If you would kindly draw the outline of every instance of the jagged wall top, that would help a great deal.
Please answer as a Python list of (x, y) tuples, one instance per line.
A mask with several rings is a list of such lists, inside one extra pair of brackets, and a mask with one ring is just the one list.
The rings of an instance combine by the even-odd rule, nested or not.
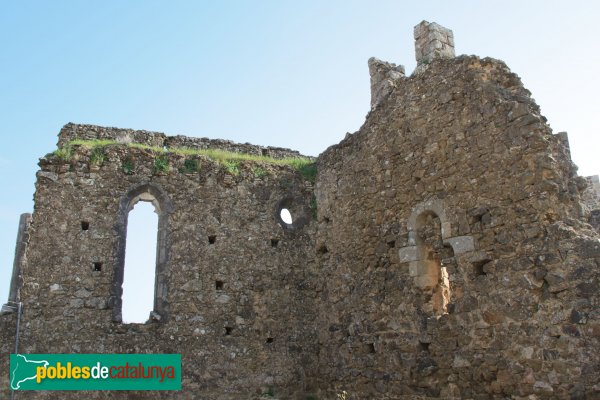
[[(333, 398), (344, 389), (358, 397), (489, 398), (509, 395), (550, 399), (597, 398), (600, 333), (598, 302), (600, 246), (597, 235), (580, 223), (580, 193), (583, 187), (569, 158), (567, 134), (554, 135), (518, 78), (499, 60), (465, 56), (420, 64), (415, 75), (405, 78), (402, 67), (372, 59), (369, 64), (376, 106), (361, 129), (320, 155), (314, 185), (291, 171), (241, 171), (239, 178), (222, 166), (207, 161), (194, 173), (154, 171), (154, 153), (109, 146), (106, 164), (92, 165), (91, 156), (68, 163), (55, 157), (56, 163), (40, 163), (31, 233), (19, 235), (28, 249), (21, 260), (23, 313), (19, 338), (22, 353), (118, 352), (183, 353), (184, 397), (225, 399), (258, 398), (260, 393), (277, 393), (279, 398)], [(155, 199), (163, 213), (159, 233), (159, 257), (157, 293), (159, 321), (136, 325), (118, 324), (128, 210), (142, 192)], [(227, 141), (166, 136), (161, 133), (69, 124), (60, 133), (59, 147), (74, 139), (105, 139), (164, 147), (216, 148), (259, 154), (266, 148)], [(17, 317), (0, 314), (0, 349), (3, 356), (11, 352)], [(287, 207), (315, 218), (302, 226), (286, 225), (279, 212)], [(422, 41), (437, 55), (440, 28), (424, 22)], [(0, 374), (0, 397), (8, 398), (8, 374)], [(128, 173), (117, 163), (133, 158), (136, 173)], [(599, 193), (597, 177), (590, 179), (590, 200)], [(8, 370), (9, 357), (0, 357), (0, 370)], [(105, 391), (86, 394), (87, 398), (105, 398)], [(152, 398), (169, 398), (168, 392), (152, 392)], [(298, 153), (276, 148), (272, 155)], [(61, 397), (79, 399), (76, 392)]]
[[(455, 58), (454, 45), (454, 39), (452, 31), (436, 23), (431, 23), (423, 21), (414, 27), (415, 49), (415, 54), (417, 62), (417, 66), (416, 73), (423, 71), (430, 62), (437, 58)], [(368, 62), (371, 81), (371, 110), (375, 109), (380, 102), (390, 94), (392, 90), (396, 87), (399, 80), (405, 77), (405, 69), (403, 65), (397, 65), (371, 57)]]
[(126, 129), (69, 123), (60, 130), (58, 144), (59, 149), (73, 140), (113, 140), (124, 143), (138, 143), (150, 146), (165, 148), (215, 149), (233, 152), (272, 157), (277, 159), (289, 157), (305, 157), (297, 151), (289, 149), (269, 146), (265, 147), (247, 143), (241, 144), (229, 140), (189, 137), (181, 135), (168, 136), (163, 133), (140, 130)]

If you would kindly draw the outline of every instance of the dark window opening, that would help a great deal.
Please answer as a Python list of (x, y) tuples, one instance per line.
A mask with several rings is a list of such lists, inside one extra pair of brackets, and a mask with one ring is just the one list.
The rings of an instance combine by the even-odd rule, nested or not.
[(322, 244), (318, 247), (317, 252), (320, 254), (324, 254), (328, 253), (328, 249), (326, 245), (324, 244)]
[(224, 286), (224, 282), (219, 280), (215, 281), (215, 286), (216, 290), (223, 290)]
[(366, 345), (366, 349), (367, 353), (375, 353), (375, 347), (373, 343), (367, 343)]
[(233, 330), (233, 328), (231, 327), (225, 327), (225, 335), (227, 336), (231, 335), (231, 334)]
[(93, 271), (97, 271), (98, 272), (102, 271), (103, 262), (94, 262), (93, 265)]
[(388, 248), (394, 248), (396, 243), (395, 240), (392, 240), (387, 242)]
[(212, 235), (208, 236), (209, 245), (210, 244), (214, 244), (216, 241), (216, 235)]
[(273, 247), (277, 247), (279, 243), (279, 239), (271, 239), (270, 242), (271, 242), (271, 246)]
[(273, 343), (274, 339), (272, 337), (268, 337), (266, 340), (266, 343), (271, 344), (269, 343)]
[(420, 351), (429, 352), (429, 349), (430, 343), (426, 343), (420, 342), (419, 345), (419, 349)]
[(85, 231), (89, 230), (89, 222), (85, 221), (81, 221), (81, 228), (84, 232)]

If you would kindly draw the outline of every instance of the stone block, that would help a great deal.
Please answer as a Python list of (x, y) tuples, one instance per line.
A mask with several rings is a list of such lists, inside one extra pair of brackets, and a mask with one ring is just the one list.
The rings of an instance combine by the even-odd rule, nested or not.
[(447, 221), (446, 222), (442, 222), (441, 227), (442, 240), (450, 237), (452, 233), (452, 230), (451, 223)]
[(415, 277), (419, 275), (419, 265), (418, 261), (411, 261), (409, 264), (409, 274), (411, 277)]
[(402, 263), (413, 261), (415, 261), (419, 259), (418, 247), (416, 246), (408, 246), (400, 249), (399, 250), (399, 262)]
[(451, 58), (455, 57), (454, 46), (454, 39), (452, 31), (436, 23), (430, 23), (426, 21), (422, 21), (419, 25), (415, 26), (414, 30), (415, 46), (415, 53), (416, 59), (419, 65), (426, 64), (436, 58)]
[(472, 236), (468, 235), (469, 236), (458, 236), (449, 238), (444, 241), (444, 243), (448, 244), (453, 248), (455, 256), (461, 254), (475, 250), (474, 240)]

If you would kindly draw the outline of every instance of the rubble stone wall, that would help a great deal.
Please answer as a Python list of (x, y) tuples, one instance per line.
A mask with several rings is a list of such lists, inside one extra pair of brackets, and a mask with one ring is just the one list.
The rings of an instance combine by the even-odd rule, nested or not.
[(137, 130), (68, 123), (63, 128), (59, 134), (58, 147), (62, 147), (76, 140), (108, 140), (123, 143), (134, 143), (167, 149), (172, 148), (205, 149), (211, 149), (263, 156), (279, 159), (287, 157), (298, 157), (302, 156), (298, 151), (270, 146), (258, 146), (247, 143), (241, 144), (227, 140), (189, 137), (181, 135), (168, 136), (163, 133)]
[[(239, 164), (239, 174), (233, 174), (216, 161), (200, 157), (198, 172), (181, 173), (186, 157), (168, 152), (169, 172), (155, 172), (154, 165), (158, 152), (121, 145), (104, 147), (105, 161), (100, 165), (91, 164), (92, 149), (74, 145), (75, 153), (69, 162), (51, 154), (41, 160), (36, 186), (35, 203), (21, 293), (23, 312), (20, 334), (20, 352), (25, 353), (182, 353), (183, 385), (187, 398), (246, 398), (272, 392), (286, 397), (312, 390), (305, 374), (314, 374), (315, 358), (314, 323), (316, 268), (313, 252), (314, 225), (311, 215), (312, 183), (291, 167), (248, 162)], [(159, 228), (169, 233), (159, 242), (158, 251), (167, 255), (158, 271), (160, 286), (156, 292), (164, 301), (155, 319), (145, 324), (120, 323), (120, 281), (122, 275), (124, 235), (123, 228), (128, 210), (122, 207), (141, 195), (142, 200), (152, 200), (165, 223)], [(2, 321), (3, 362), (14, 343), (13, 314)], [(303, 225), (285, 224), (278, 213), (283, 203)], [(53, 392), (22, 392), (18, 398), (56, 398)], [(172, 398), (172, 392), (138, 394), (139, 398)], [(130, 398), (136, 393), (116, 392), (111, 398)], [(103, 392), (89, 392), (87, 398), (106, 398)], [(60, 398), (81, 398), (78, 393), (63, 393)], [(2, 380), (9, 375), (7, 365), (3, 365)], [(124, 162), (134, 166), (134, 171), (123, 170)], [(148, 265), (148, 273), (154, 273), (155, 265)]]
[[(324, 285), (318, 325), (321, 347), (319, 368), (330, 398), (345, 389), (361, 398), (396, 398), (401, 395), (426, 396), (434, 398), (499, 398), (534, 395), (546, 399), (597, 395), (599, 375), (598, 263), (600, 259), (599, 239), (583, 220), (585, 213), (580, 197), (586, 183), (578, 176), (559, 137), (553, 135), (517, 76), (498, 60), (464, 57), (434, 60), (425, 71), (404, 79), (370, 115), (360, 130), (318, 157), (319, 176), (316, 187), (318, 210), (317, 248), (328, 249), (318, 253)], [(449, 305), (444, 309), (442, 267), (449, 280)], [(423, 230), (431, 230), (431, 216), (437, 221), (437, 238)]]
[[(449, 54), (436, 56), (409, 77), (398, 66), (373, 59), (369, 62), (373, 86), (373, 107), (361, 129), (325, 151), (316, 160), (318, 174), (314, 182), (294, 168), (271, 162), (243, 161), (233, 168), (204, 156), (194, 156), (196, 170), (189, 170), (189, 154), (167, 151), (173, 148), (214, 148), (279, 158), (299, 155), (295, 151), (139, 131), (69, 124), (59, 134), (59, 147), (71, 146), (71, 157), (55, 153), (41, 158), (28, 243), (22, 265), (20, 351), (24, 353), (182, 353), (184, 390), (180, 393), (85, 393), (88, 398), (291, 399), (592, 399), (600, 396), (600, 239), (592, 226), (600, 217), (590, 209), (598, 200), (571, 161), (566, 134), (554, 135), (519, 78), (499, 60)], [(153, 202), (159, 215), (157, 265), (148, 265), (149, 272), (158, 271), (154, 315), (146, 325), (121, 322), (120, 302), (128, 210), (138, 200)], [(14, 349), (16, 313), (0, 315), (2, 397), (7, 397), (8, 353)], [(71, 141), (103, 139), (119, 142), (102, 147), (101, 158), (93, 149)], [(447, 32), (424, 22), (416, 28), (427, 37)], [(18, 398), (57, 398), (54, 392), (21, 392)], [(290, 209), (295, 222), (287, 225), (279, 215), (282, 208)], [(61, 393), (60, 398), (81, 398), (77, 393)], [(132, 142), (160, 148), (128, 147)]]

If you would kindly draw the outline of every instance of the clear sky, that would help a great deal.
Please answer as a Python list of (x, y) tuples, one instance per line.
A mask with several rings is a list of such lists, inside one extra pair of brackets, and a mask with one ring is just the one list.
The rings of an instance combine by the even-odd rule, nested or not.
[(293, 148), (315, 156), (361, 126), (369, 109), (369, 80), (367, 59), (372, 56), (405, 65), (409, 74), (415, 67), (412, 27), (422, 20), (434, 21), (454, 30), (457, 54), (474, 54), (502, 59), (522, 78), (555, 132), (568, 130), (573, 158), (582, 175), (600, 174), (598, 123), (600, 80), (598, 76), (600, 61), (600, 1), (388, 1), (382, 0), (274, 1), (79, 1), (4, 1), (0, 2), (0, 131), (3, 144), (0, 148), (0, 183), (4, 193), (0, 198), (0, 303), (6, 300), (19, 215), (33, 210), (32, 198), (38, 158), (55, 149), (56, 136), (64, 123), (71, 122), (141, 129)]

